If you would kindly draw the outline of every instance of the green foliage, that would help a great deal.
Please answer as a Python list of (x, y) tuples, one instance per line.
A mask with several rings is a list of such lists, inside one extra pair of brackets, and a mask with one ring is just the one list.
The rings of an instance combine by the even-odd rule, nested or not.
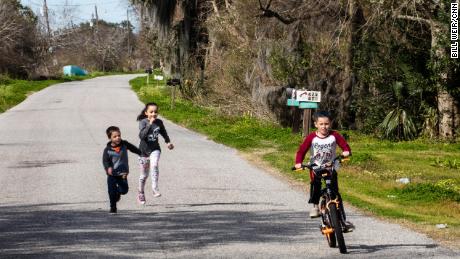
[(352, 165), (361, 165), (363, 166), (367, 164), (376, 160), (375, 156), (370, 153), (366, 153), (358, 152), (357, 153), (353, 153), (353, 155), (348, 163)]
[[(429, 107), (435, 107), (436, 101), (436, 89), (430, 77), (431, 75), (428, 65), (431, 58), (430, 30), (425, 25), (402, 19), (390, 22), (386, 16), (379, 16), (374, 22), (375, 28), (371, 29), (355, 48), (354, 65), (360, 85), (355, 90), (354, 95), (359, 96), (352, 105), (357, 117), (357, 125), (367, 132), (373, 132), (375, 128), (393, 126), (394, 137), (388, 128), (383, 130), (383, 137), (389, 137), (394, 140), (401, 139), (399, 136), (404, 135), (404, 129), (407, 133), (402, 139), (411, 139), (421, 132), (423, 123), (433, 114), (425, 112)], [(408, 120), (398, 122), (398, 116), (400, 120), (404, 118)], [(387, 123), (393, 118), (393, 125)], [(436, 120), (432, 117), (427, 120)], [(429, 137), (433, 134), (425, 134)], [(387, 122), (382, 125), (383, 121)]]
[(443, 167), (453, 169), (460, 169), (460, 161), (455, 160), (457, 159), (450, 160), (452, 159), (442, 159), (438, 157), (431, 163), (432, 166), (439, 167)]
[(0, 83), (1, 85), (5, 85), (10, 84), (12, 80), (9, 76), (1, 74), (0, 75)]
[(293, 53), (291, 53), (285, 49), (282, 45), (276, 44), (271, 51), (270, 56), (268, 60), (271, 66), (273, 71), (273, 75), (277, 80), (288, 83), (292, 85), (301, 85), (306, 82), (306, 76), (307, 70), (311, 68), (311, 52), (312, 50), (310, 44), (304, 43)]
[(384, 120), (378, 127), (381, 133), (381, 137), (389, 139), (402, 140), (408, 140), (413, 139), (417, 136), (417, 131), (414, 124), (409, 116), (406, 111), (400, 108), (396, 108), (388, 113)]
[(59, 82), (55, 80), (37, 81), (16, 80), (12, 80), (5, 84), (0, 84), (0, 112), (3, 112), (13, 106), (21, 102), (32, 92), (38, 91), (50, 85)]
[(443, 181), (436, 184), (430, 183), (425, 183), (409, 184), (404, 187), (400, 189), (395, 189), (394, 194), (398, 196), (400, 199), (410, 201), (419, 201), (421, 200), (426, 202), (429, 201), (438, 202), (436, 201), (450, 200), (460, 202), (460, 192), (456, 191), (454, 187), (459, 187), (450, 182)]

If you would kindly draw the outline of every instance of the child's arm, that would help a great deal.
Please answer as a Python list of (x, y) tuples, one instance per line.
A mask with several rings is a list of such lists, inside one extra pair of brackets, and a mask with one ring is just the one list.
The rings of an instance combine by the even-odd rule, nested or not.
[(139, 122), (139, 130), (140, 130), (139, 134), (139, 138), (141, 139), (145, 139), (147, 138), (150, 127), (150, 125), (148, 121), (144, 119)]
[(296, 154), (295, 165), (296, 168), (300, 168), (306, 154), (310, 148), (313, 140), (316, 135), (315, 133), (311, 133), (305, 138), (304, 142), (300, 145), (298, 150)]
[(129, 141), (124, 141), (124, 143), (125, 143), (128, 150), (138, 155), (141, 155), (141, 151), (134, 145), (128, 142)]
[(174, 147), (174, 146), (170, 141), (170, 139), (168, 135), (164, 125), (162, 121), (161, 122), (159, 125), (160, 127), (160, 133), (162, 137), (163, 137), (165, 141), (168, 146), (169, 149), (173, 149)]
[(342, 155), (346, 157), (350, 155), (351, 155), (351, 149), (344, 137), (337, 132), (333, 131), (332, 134), (336, 139), (336, 142), (342, 150)]
[(103, 162), (103, 166), (105, 170), (108, 175), (112, 175), (113, 166), (107, 151), (108, 151), (107, 148), (105, 148), (103, 153), (103, 157), (102, 162)]

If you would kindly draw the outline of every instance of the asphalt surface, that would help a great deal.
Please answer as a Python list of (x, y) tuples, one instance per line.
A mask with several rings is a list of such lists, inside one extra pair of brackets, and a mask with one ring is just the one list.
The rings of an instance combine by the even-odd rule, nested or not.
[(307, 218), (306, 194), (292, 187), (287, 183), (247, 162), (234, 150), (208, 140), (203, 136), (166, 121), (167, 130), (176, 148), (170, 152), (164, 145), (160, 165), (160, 190), (164, 196), (153, 199), (149, 183), (146, 190), (147, 203), (144, 207), (136, 203), (137, 180), (139, 175), (136, 154), (130, 154), (130, 192), (120, 200), (118, 215), (110, 215), (105, 175), (101, 163), (102, 150), (108, 142), (104, 129), (114, 124), (121, 128), (123, 138), (138, 145), (138, 125), (135, 119), (143, 106), (129, 87), (128, 81), (133, 75), (102, 77), (80, 82), (71, 82), (52, 86), (32, 95), (21, 104), (0, 115), (0, 258), (26, 257), (35, 258), (135, 258), (139, 257), (160, 258), (329, 258), (334, 257), (357, 258), (460, 258), (460, 253), (439, 246), (433, 240), (398, 225), (386, 223), (348, 210), (349, 218), (357, 227), (354, 233), (346, 233), (345, 238), (349, 251), (349, 255), (340, 255), (338, 249), (330, 249), (319, 230), (319, 220)]

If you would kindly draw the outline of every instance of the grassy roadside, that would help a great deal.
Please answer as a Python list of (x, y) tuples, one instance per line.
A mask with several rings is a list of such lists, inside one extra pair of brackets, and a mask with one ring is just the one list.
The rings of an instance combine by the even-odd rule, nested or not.
[[(449, 144), (423, 140), (396, 143), (377, 139), (354, 132), (342, 132), (349, 136), (348, 140), (353, 151), (353, 156), (349, 163), (344, 165), (340, 173), (340, 188), (345, 200), (367, 213), (397, 222), (425, 233), (437, 240), (452, 247), (460, 248), (458, 241), (460, 237), (460, 144)], [(288, 169), (293, 165), (294, 154), (302, 140), (301, 135), (293, 135), (290, 130), (271, 123), (257, 120), (248, 116), (230, 117), (220, 115), (211, 108), (196, 106), (184, 100), (176, 100), (175, 110), (171, 110), (170, 99), (170, 88), (164, 86), (164, 81), (156, 84), (160, 86), (145, 86), (145, 76), (131, 80), (132, 88), (136, 91), (143, 102), (154, 101), (159, 104), (160, 114), (177, 123), (207, 135), (211, 139), (258, 157), (283, 173), (299, 181), (308, 182), (308, 174), (294, 173)], [(409, 184), (398, 183), (396, 180), (405, 177), (411, 179)], [(448, 228), (440, 229), (436, 228), (436, 224), (447, 224)]]
[(59, 78), (48, 80), (26, 80), (12, 79), (4, 75), (0, 75), (0, 113), (1, 113), (18, 104), (26, 99), (28, 95), (41, 90), (51, 85), (59, 83), (74, 81), (78, 81), (93, 78), (100, 76), (120, 74), (121, 73), (103, 72), (95, 72), (85, 76), (64, 76)]

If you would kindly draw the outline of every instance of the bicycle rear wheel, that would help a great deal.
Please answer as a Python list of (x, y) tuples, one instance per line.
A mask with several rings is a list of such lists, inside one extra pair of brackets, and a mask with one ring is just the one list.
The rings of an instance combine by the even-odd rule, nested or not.
[(329, 212), (331, 220), (331, 223), (334, 229), (335, 235), (339, 247), (340, 253), (347, 253), (347, 249), (345, 243), (342, 230), (336, 205), (334, 203), (330, 203), (332, 204), (329, 204)]

